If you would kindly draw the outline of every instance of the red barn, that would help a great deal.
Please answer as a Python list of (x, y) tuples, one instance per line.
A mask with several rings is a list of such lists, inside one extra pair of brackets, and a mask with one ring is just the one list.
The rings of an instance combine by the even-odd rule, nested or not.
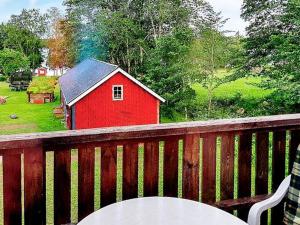
[(59, 79), (62, 101), (65, 111), (65, 118), (69, 129), (78, 129), (95, 128), (119, 126), (154, 124), (159, 124), (159, 114), (160, 102), (164, 102), (165, 100), (126, 72), (117, 66), (107, 63), (92, 59), (87, 59), (79, 64), (69, 71)]

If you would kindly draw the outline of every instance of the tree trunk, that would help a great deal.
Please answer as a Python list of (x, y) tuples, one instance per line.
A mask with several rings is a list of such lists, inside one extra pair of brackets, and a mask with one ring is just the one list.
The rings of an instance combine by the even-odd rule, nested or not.
[(127, 65), (128, 71), (127, 71), (130, 75), (131, 70), (131, 66), (130, 55), (129, 45), (129, 41), (127, 38), (126, 42), (127, 52)]
[(211, 95), (213, 95), (213, 91), (209, 86), (208, 91), (208, 117), (210, 117), (212, 108), (212, 100), (213, 96)]
[(188, 120), (188, 111), (186, 106), (185, 109), (185, 119)]

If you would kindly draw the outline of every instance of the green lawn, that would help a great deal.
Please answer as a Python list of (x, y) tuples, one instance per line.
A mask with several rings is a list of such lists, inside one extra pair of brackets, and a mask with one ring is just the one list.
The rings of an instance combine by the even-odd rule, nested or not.
[[(56, 102), (39, 105), (33, 104), (28, 103), (28, 99), (26, 91), (19, 92), (11, 91), (9, 90), (8, 83), (4, 82), (0, 82), (0, 96), (8, 96), (7, 103), (3, 105), (0, 105), (0, 134), (14, 134), (19, 133), (40, 132), (62, 130), (66, 129), (60, 119), (55, 118), (52, 112), (54, 107), (59, 106), (59, 92), (56, 88)], [(15, 120), (10, 119), (10, 114), (16, 114), (19, 118)]]
[[(235, 81), (234, 81), (220, 85), (214, 92), (214, 97), (217, 99), (227, 99), (232, 98), (236, 95), (240, 93), (242, 98), (246, 100), (249, 99), (261, 99), (271, 94), (273, 90), (265, 90), (261, 88), (256, 86), (258, 84), (261, 82), (261, 79), (257, 77), (249, 77), (247, 78), (241, 78)], [(192, 87), (196, 91), (197, 99), (199, 102), (203, 103), (203, 104), (207, 102), (207, 90), (200, 85), (199, 83), (195, 83)]]
[[(256, 85), (262, 83), (262, 79), (258, 77), (248, 77), (246, 78), (241, 78), (231, 82), (225, 83), (216, 88), (213, 93), (213, 103), (217, 100), (229, 100), (234, 98), (235, 96), (240, 95), (241, 99), (245, 101), (249, 100), (258, 100), (263, 99), (272, 93), (272, 90), (262, 89)], [(196, 93), (196, 101), (204, 110), (207, 108), (208, 96), (208, 91), (199, 83), (194, 83), (192, 86)], [(179, 114), (175, 112), (172, 118), (168, 118), (162, 117), (162, 122), (164, 123), (179, 122), (186, 121), (183, 115)], [(223, 106), (225, 107), (214, 108), (214, 111), (219, 112), (215, 116), (216, 118), (233, 117), (228, 112), (227, 106)], [(230, 71), (225, 70), (220, 70), (218, 73), (219, 78), (229, 75)], [(207, 119), (205, 116), (201, 116), (196, 120), (202, 120)], [(200, 113), (206, 114), (206, 111)]]

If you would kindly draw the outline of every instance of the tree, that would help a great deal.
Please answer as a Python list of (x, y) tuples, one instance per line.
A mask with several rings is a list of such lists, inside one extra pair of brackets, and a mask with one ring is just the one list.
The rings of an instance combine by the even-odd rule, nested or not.
[(69, 39), (72, 39), (74, 47), (74, 51), (75, 63), (91, 57), (101, 59), (105, 59), (107, 51), (106, 52), (105, 46), (101, 45), (102, 41), (99, 45), (99, 35), (102, 35), (96, 28), (96, 21), (97, 19), (103, 4), (103, 3), (107, 1), (99, 0), (101, 1), (83, 0), (65, 0), (64, 4), (66, 7), (67, 14), (66, 19), (68, 22), (68, 28), (74, 32), (69, 35), (73, 36)]
[(49, 50), (48, 59), (48, 63), (51, 68), (57, 69), (61, 69), (61, 70), (65, 67), (70, 67), (74, 65), (75, 61), (74, 56), (74, 52), (72, 40), (71, 37), (72, 31), (69, 26), (67, 21), (63, 19), (62, 20), (58, 20), (54, 25), (52, 37), (47, 40), (47, 46)]
[(21, 52), (27, 56), (30, 61), (30, 68), (33, 70), (39, 67), (41, 63), (43, 60), (41, 52), (41, 50), (43, 46), (40, 38), (35, 35), (29, 31), (24, 29), (21, 29), (15, 26), (8, 25), (4, 28), (7, 36), (4, 42), (4, 47), (7, 48), (15, 50)]
[(273, 34), (270, 38), (270, 45), (274, 46), (270, 59), (272, 62), (266, 68), (267, 80), (263, 85), (265, 87), (275, 89), (272, 96), (272, 100), (278, 108), (277, 111), (281, 113), (286, 112), (300, 112), (300, 67), (299, 62), (300, 42), (299, 38), (300, 34), (300, 2), (295, 0), (291, 0), (286, 3), (285, 8), (280, 19), (280, 20), (283, 25), (280, 30), (280, 34)]
[(230, 60), (231, 46), (232, 40), (230, 37), (226, 37), (225, 32), (221, 30), (227, 20), (222, 18), (220, 12), (215, 12), (210, 5), (204, 6), (209, 10), (203, 22), (198, 24), (199, 27), (196, 29), (197, 33), (197, 38), (194, 42), (190, 52), (188, 56), (189, 62), (186, 68), (189, 74), (190, 79), (200, 83), (207, 90), (208, 94), (208, 105), (207, 109), (208, 113), (209, 118), (212, 110), (213, 98), (214, 90), (221, 84), (225, 81), (218, 76), (218, 70), (223, 69), (229, 64)]
[(6, 26), (4, 24), (0, 24), (0, 49), (1, 51), (4, 47), (4, 43), (7, 38)]
[(47, 27), (46, 28), (46, 36), (47, 38), (51, 38), (56, 35), (57, 29), (57, 23), (62, 20), (64, 19), (63, 13), (59, 8), (55, 7), (50, 7), (45, 14)]
[(186, 54), (188, 53), (192, 37), (192, 33), (190, 29), (176, 29), (171, 34), (162, 37), (157, 40), (157, 47), (151, 50), (147, 58), (146, 67), (146, 73), (143, 79), (154, 91), (166, 99), (166, 103), (162, 105), (162, 113), (164, 116), (171, 117), (176, 112), (185, 113), (191, 115), (192, 105), (191, 104), (195, 97), (195, 93), (188, 84), (184, 80), (185, 75), (186, 77), (185, 64)]
[(139, 25), (134, 21), (122, 13), (119, 12), (115, 12), (110, 15), (105, 17), (101, 16), (98, 21), (99, 28), (97, 29), (103, 34), (99, 34), (101, 38), (104, 43), (101, 45), (105, 45), (108, 47), (109, 57), (111, 62), (117, 64), (123, 68), (129, 73), (137, 74), (138, 67), (143, 64), (146, 45), (145, 39), (146, 35)]
[(279, 33), (279, 31), (282, 27), (282, 22), (280, 21), (280, 17), (284, 7), (284, 0), (244, 0), (242, 11), (242, 16), (249, 24), (246, 29), (247, 35), (245, 39), (244, 45), (245, 49), (245, 65), (243, 65), (244, 73), (254, 72), (259, 71), (264, 72), (265, 67), (271, 62), (270, 57), (273, 53), (274, 47), (273, 43), (270, 41), (270, 37)]
[(209, 118), (212, 110), (213, 97), (214, 91), (217, 87), (223, 83), (223, 79), (218, 76), (218, 71), (225, 68), (229, 61), (230, 50), (229, 47), (230, 42), (230, 38), (226, 37), (223, 33), (217, 30), (210, 28), (206, 28), (202, 33), (201, 37), (195, 40), (192, 46), (189, 56), (190, 62), (188, 65), (187, 70), (192, 78), (191, 79), (196, 81), (200, 83), (207, 91), (208, 95), (208, 104), (207, 109)]
[(47, 12), (47, 17), (49, 26), (48, 29), (48, 37), (46, 45), (48, 49), (48, 55), (47, 62), (52, 69), (59, 70), (57, 69), (63, 70), (64, 67), (70, 67), (74, 65), (75, 61), (73, 56), (75, 51), (73, 45), (73, 32), (72, 28), (69, 23), (64, 17), (59, 9), (55, 7), (51, 7)]
[(36, 35), (39, 37), (44, 37), (47, 31), (47, 15), (45, 14), (41, 14), (39, 9), (23, 9), (20, 15), (12, 15), (8, 23), (9, 24), (15, 26), (24, 30), (27, 30)]
[(16, 72), (21, 71), (25, 71), (29, 69), (29, 59), (21, 52), (16, 51), (11, 49), (4, 49), (0, 51), (0, 68), (3, 73), (3, 74), (8, 76), (11, 75)]
[(245, 64), (239, 72), (239, 76), (249, 74), (264, 77), (262, 85), (265, 88), (272, 88), (274, 91), (270, 99), (273, 113), (294, 112), (299, 112), (300, 106), (299, 79), (300, 79), (299, 70), (299, 30), (300, 3), (296, 0), (273, 0), (255, 1), (245, 0), (243, 8), (243, 18), (250, 23), (247, 29), (247, 37), (245, 40)]
[(167, 103), (162, 105), (162, 111), (164, 115), (171, 116), (174, 111), (185, 114), (186, 116), (192, 116), (195, 110), (192, 106), (195, 98), (195, 93), (188, 78), (186, 58), (194, 38), (199, 36), (202, 28), (212, 24), (219, 14), (215, 14), (211, 6), (203, 0), (134, 0), (130, 1), (126, 0), (101, 0), (97, 1), (87, 0), (65, 0), (64, 3), (67, 9), (67, 14), (66, 18), (73, 30), (73, 43), (76, 61), (80, 61), (88, 57), (92, 57), (111, 62), (117, 64), (129, 72), (137, 78), (142, 80), (158, 93), (167, 99)]

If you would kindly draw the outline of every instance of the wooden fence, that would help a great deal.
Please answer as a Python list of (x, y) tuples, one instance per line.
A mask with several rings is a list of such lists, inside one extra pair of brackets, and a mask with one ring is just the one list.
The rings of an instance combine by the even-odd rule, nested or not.
[[(230, 212), (237, 210), (237, 214), (241, 219), (246, 219), (249, 208), (253, 203), (265, 198), (269, 191), (277, 188), (291, 167), (297, 146), (300, 142), (300, 114), (239, 119), (140, 126), (45, 133), (0, 136), (0, 154), (3, 158), (3, 173), (4, 225), (19, 225), (24, 220), (25, 224), (36, 225), (46, 224), (46, 192), (45, 159), (46, 152), (54, 152), (54, 224), (65, 224), (70, 222), (71, 206), (71, 149), (78, 149), (78, 219), (80, 220), (94, 211), (94, 203), (95, 181), (95, 160), (95, 148), (101, 148), (101, 174), (99, 178), (101, 189), (100, 196), (101, 208), (117, 201), (117, 156), (118, 146), (122, 148), (122, 200), (138, 197), (138, 181), (139, 165), (138, 154), (139, 148), (143, 148), (143, 196), (157, 196), (159, 191), (159, 165), (162, 161), (163, 185), (163, 196), (178, 197), (178, 189), (182, 190), (182, 197), (215, 205)], [(281, 224), (283, 209), (282, 205), (272, 211), (271, 216), (272, 224)], [(267, 223), (268, 217), (263, 215), (263, 224)], [(180, 176), (182, 186), (178, 187), (178, 180)], [(163, 152), (163, 157), (159, 154), (161, 148)]]

